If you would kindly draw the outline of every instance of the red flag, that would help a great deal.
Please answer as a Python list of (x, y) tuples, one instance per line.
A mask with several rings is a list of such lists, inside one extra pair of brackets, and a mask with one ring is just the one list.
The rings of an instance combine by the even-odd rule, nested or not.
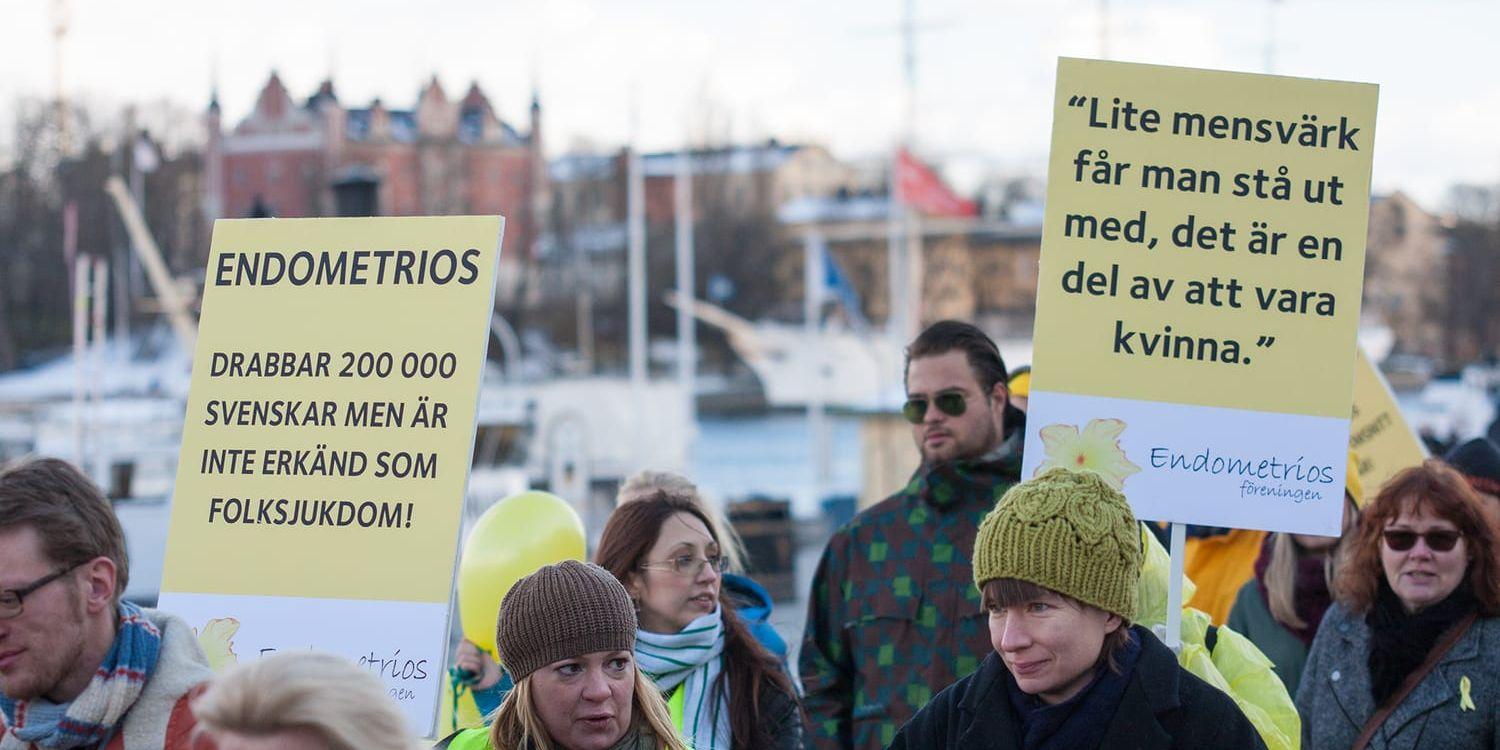
[(969, 217), (978, 215), (977, 205), (974, 201), (961, 198), (928, 166), (902, 147), (898, 151), (896, 160), (898, 197), (902, 204), (929, 216), (946, 216)]

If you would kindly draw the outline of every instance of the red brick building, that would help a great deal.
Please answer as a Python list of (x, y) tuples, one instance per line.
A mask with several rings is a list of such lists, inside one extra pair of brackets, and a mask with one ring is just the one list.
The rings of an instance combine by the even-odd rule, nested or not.
[(537, 234), (537, 217), (545, 215), (546, 165), (541, 149), (540, 106), (534, 96), (529, 108), (529, 131), (523, 134), (499, 117), (494, 106), (475, 82), (461, 99), (450, 100), (435, 77), (422, 89), (412, 110), (389, 109), (378, 99), (365, 108), (346, 108), (339, 101), (329, 80), (301, 104), (294, 100), (277, 75), (272, 72), (250, 115), (226, 133), (216, 98), (209, 106), (204, 210), (208, 218), (259, 216), (417, 215), (500, 214), (507, 218), (502, 262), (529, 256)]

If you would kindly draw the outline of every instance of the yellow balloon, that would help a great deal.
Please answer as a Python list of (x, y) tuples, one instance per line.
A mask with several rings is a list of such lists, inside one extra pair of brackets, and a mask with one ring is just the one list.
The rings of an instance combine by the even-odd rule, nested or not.
[(559, 497), (543, 491), (526, 491), (503, 499), (493, 505), (476, 522), (465, 544), (458, 572), (458, 593), (461, 624), (466, 638), (493, 655), (498, 655), (495, 643), (496, 624), (502, 598), (516, 581), (546, 565), (567, 559), (584, 560), (586, 549), (583, 523), (572, 507)]

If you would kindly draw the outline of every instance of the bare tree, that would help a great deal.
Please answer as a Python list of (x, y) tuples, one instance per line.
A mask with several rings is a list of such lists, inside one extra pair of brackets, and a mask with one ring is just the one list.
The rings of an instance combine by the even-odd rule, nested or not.
[(59, 194), (54, 174), (60, 156), (51, 108), (20, 103), (11, 165), (0, 177), (0, 306), (0, 370), (16, 367), (27, 352), (60, 345), (68, 339), (69, 287), (67, 269), (61, 251), (62, 233)]
[[(64, 253), (63, 221), (65, 207), (72, 204), (77, 212), (77, 255), (114, 257), (113, 271), (119, 276), (128, 252), (119, 219), (102, 188), (110, 174), (129, 174), (134, 149), (121, 147), (133, 138), (119, 136), (119, 127), (93, 128), (98, 119), (79, 106), (66, 113), (73, 151), (63, 154), (55, 107), (48, 101), (19, 101), (9, 166), (0, 172), (0, 370), (14, 368), (30, 358), (65, 347), (71, 336), (71, 271)], [(197, 208), (201, 187), (201, 157), (192, 149), (151, 141), (164, 155), (156, 169), (144, 177), (147, 223), (174, 272), (192, 272), (206, 263), (208, 228)], [(134, 315), (131, 294), (111, 313)], [(180, 123), (173, 132), (190, 130)], [(147, 291), (136, 286), (135, 295)]]

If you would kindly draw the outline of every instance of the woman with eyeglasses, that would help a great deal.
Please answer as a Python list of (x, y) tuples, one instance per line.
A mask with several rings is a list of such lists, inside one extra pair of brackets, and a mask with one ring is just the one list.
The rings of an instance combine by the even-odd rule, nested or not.
[(618, 490), (616, 501), (618, 506), (642, 498), (648, 498), (662, 492), (684, 499), (694, 504), (710, 522), (709, 529), (720, 544), (720, 553), (726, 559), (721, 578), (726, 600), (746, 624), (758, 642), (784, 664), (788, 651), (787, 644), (770, 622), (773, 606), (771, 596), (765, 588), (745, 574), (745, 549), (734, 528), (715, 506), (707, 501), (694, 483), (681, 474), (656, 470), (642, 470), (626, 478)]
[(794, 689), (777, 658), (759, 644), (727, 598), (722, 585), (726, 559), (709, 517), (692, 500), (664, 492), (626, 502), (613, 512), (602, 533), (594, 560), (623, 583), (637, 609), (639, 625), (635, 646), (637, 664), (665, 694), (674, 723), (695, 750), (788, 750), (802, 747), (802, 713)]
[(1394, 476), (1362, 512), (1358, 528), (1346, 546), (1334, 587), (1335, 598), (1312, 644), (1296, 697), (1302, 718), (1304, 748), (1440, 748), (1456, 750), (1500, 747), (1500, 674), (1500, 555), (1495, 518), (1459, 474), (1434, 458)]

